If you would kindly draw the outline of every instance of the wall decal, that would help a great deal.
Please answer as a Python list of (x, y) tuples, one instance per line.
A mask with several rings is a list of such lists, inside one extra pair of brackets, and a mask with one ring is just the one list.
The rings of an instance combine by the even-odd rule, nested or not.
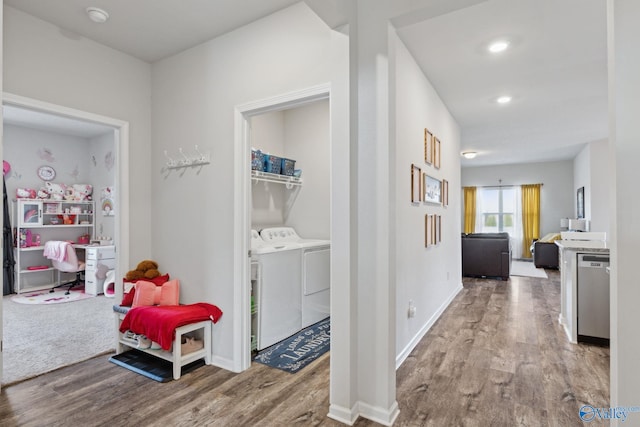
[(49, 148), (43, 147), (38, 150), (38, 154), (39, 158), (48, 162), (55, 162), (55, 158), (52, 152)]
[(113, 152), (109, 151), (105, 156), (104, 163), (105, 161), (105, 166), (107, 170), (107, 171), (111, 171), (114, 166), (115, 162), (115, 158), (114, 157)]

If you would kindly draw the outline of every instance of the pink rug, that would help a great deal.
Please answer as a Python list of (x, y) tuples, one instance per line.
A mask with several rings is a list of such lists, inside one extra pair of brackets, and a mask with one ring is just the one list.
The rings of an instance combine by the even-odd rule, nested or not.
[(10, 298), (11, 300), (17, 303), (24, 304), (53, 304), (77, 301), (93, 297), (93, 295), (86, 294), (83, 290), (72, 290), (69, 295), (65, 295), (66, 290), (57, 290), (52, 293), (47, 290), (42, 291), (32, 292), (16, 295)]

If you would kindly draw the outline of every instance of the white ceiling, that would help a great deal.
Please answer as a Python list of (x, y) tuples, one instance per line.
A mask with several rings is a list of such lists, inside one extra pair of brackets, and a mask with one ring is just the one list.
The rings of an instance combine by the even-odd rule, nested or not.
[[(397, 31), (461, 127), (463, 149), (479, 152), (475, 160), (462, 160), (463, 167), (572, 159), (588, 142), (608, 138), (607, 96), (606, 3), (601, 0), (488, 0), (473, 6), (434, 17), (420, 23), (399, 27)], [(55, 0), (3, 0), (5, 4), (148, 62), (154, 62), (232, 30), (297, 2), (293, 0), (117, 0)], [(101, 7), (109, 12), (111, 18), (104, 24), (94, 24), (86, 18), (84, 10), (89, 6)], [(488, 43), (496, 38), (509, 38), (511, 48), (499, 55), (492, 56), (484, 49)], [(502, 94), (510, 94), (514, 100), (508, 105), (497, 105), (493, 100)], [(437, 0), (424, 0), (420, 3), (435, 5)]]

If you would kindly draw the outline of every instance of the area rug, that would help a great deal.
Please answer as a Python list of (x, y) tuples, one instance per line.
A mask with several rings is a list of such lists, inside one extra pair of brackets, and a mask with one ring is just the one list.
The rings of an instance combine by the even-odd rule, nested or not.
[(84, 291), (73, 290), (67, 295), (65, 295), (66, 290), (57, 290), (52, 293), (47, 290), (42, 291), (25, 293), (13, 296), (11, 300), (17, 303), (24, 304), (56, 304), (82, 300), (85, 299), (91, 298), (94, 296), (84, 293)]
[(285, 340), (259, 352), (254, 361), (291, 373), (294, 373), (300, 370), (329, 350), (330, 346), (330, 319), (328, 318), (305, 329)]
[(534, 277), (537, 278), (548, 278), (547, 274), (543, 268), (536, 268), (532, 262), (526, 261), (517, 261), (513, 260), (511, 264), (511, 270), (510, 275), (513, 276)]
[[(160, 382), (167, 382), (173, 380), (173, 364), (166, 360), (154, 356), (138, 350), (133, 349), (110, 357), (109, 361), (153, 380)], [(197, 368), (205, 365), (202, 358), (181, 367), (181, 375), (188, 373)]]

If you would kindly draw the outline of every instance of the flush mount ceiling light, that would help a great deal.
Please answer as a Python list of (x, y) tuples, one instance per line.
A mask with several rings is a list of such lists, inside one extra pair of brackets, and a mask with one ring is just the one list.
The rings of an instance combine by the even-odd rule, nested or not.
[(477, 153), (472, 151), (467, 151), (461, 153), (464, 158), (468, 159), (472, 159), (476, 157)]
[(496, 41), (490, 44), (488, 48), (488, 50), (492, 53), (499, 53), (505, 51), (509, 46), (509, 42), (504, 40), (499, 40), (501, 41)]
[(511, 102), (512, 98), (511, 96), (505, 95), (503, 96), (501, 96), (496, 99), (496, 102), (500, 104), (506, 104), (510, 102)]
[(105, 11), (102, 9), (95, 7), (89, 7), (85, 10), (89, 18), (90, 19), (94, 22), (98, 23), (102, 23), (106, 22), (109, 18), (109, 14)]

